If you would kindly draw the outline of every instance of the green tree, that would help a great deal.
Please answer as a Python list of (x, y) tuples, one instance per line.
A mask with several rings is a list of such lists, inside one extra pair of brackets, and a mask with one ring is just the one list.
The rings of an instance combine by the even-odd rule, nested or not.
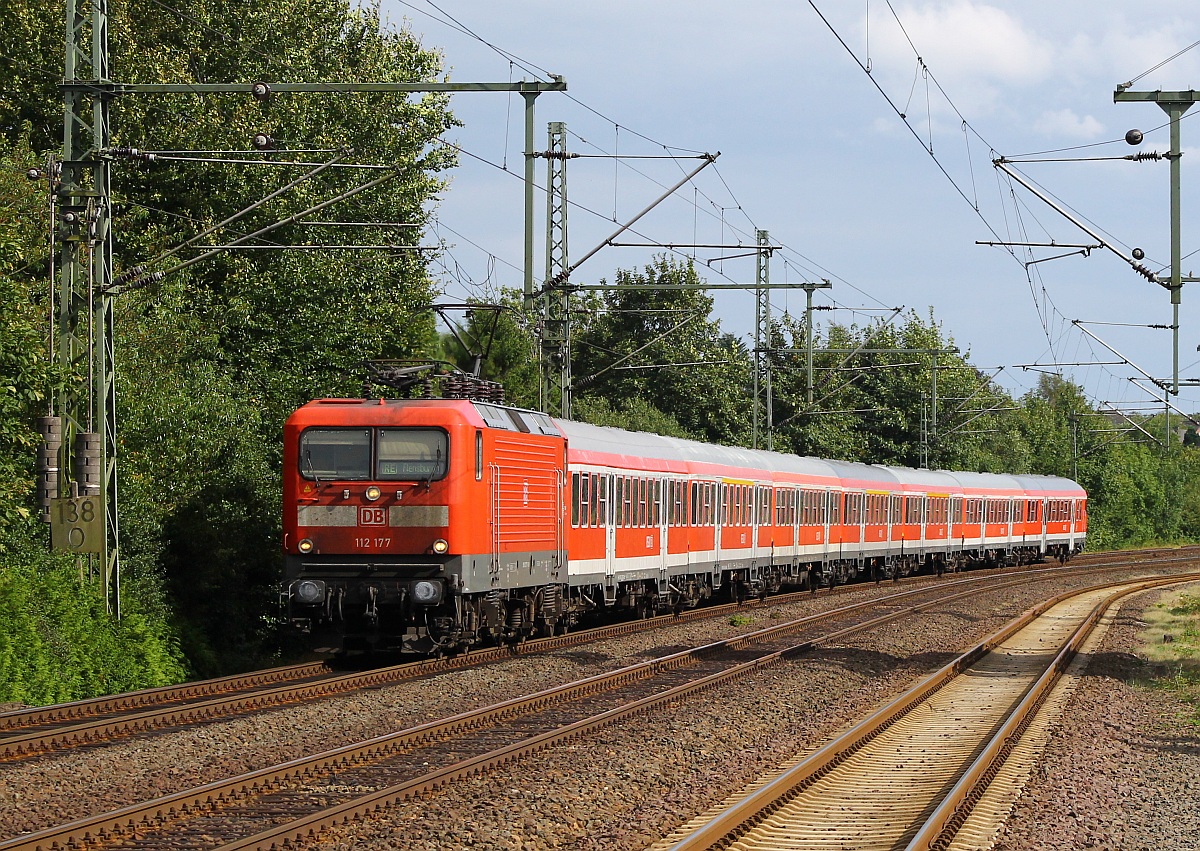
[(44, 238), (37, 228), (46, 222), (47, 210), (44, 184), (28, 182), (24, 175), (33, 158), (25, 135), (12, 144), (0, 138), (0, 208), (6, 211), (0, 222), (0, 532), (14, 524), (21, 526), (34, 515), (34, 457), (39, 438), (33, 423), (36, 417), (46, 414), (53, 373), (47, 353), (48, 323), (44, 305), (48, 283), (44, 276)]
[(464, 321), (457, 322), (457, 338), (448, 333), (443, 335), (443, 350), (460, 369), (473, 374), (477, 357), (479, 361), (479, 378), (503, 384), (507, 404), (534, 410), (538, 407), (539, 387), (537, 340), (522, 307), (522, 294), (515, 290), (507, 290), (500, 293), (493, 302), (465, 312)]
[[(418, 240), (454, 155), (437, 137), (454, 123), (444, 94), (275, 94), (261, 102), (247, 95), (120, 95), (112, 101), (113, 147), (185, 154), (113, 161), (113, 228), (118, 276), (142, 266), (167, 276), (119, 294), (115, 307), (123, 562), (126, 580), (156, 606), (170, 600), (188, 657), (199, 672), (213, 673), (260, 662), (274, 652), (264, 624), (273, 611), (278, 575), (281, 425), (288, 413), (309, 397), (358, 393), (363, 359), (425, 355), (438, 343), (429, 305), (434, 291)], [(442, 78), (441, 59), (409, 33), (380, 26), (378, 6), (354, 6), (346, 0), (288, 0), (269, 6), (188, 0), (166, 6), (151, 0), (114, 0), (108, 4), (112, 78), (130, 83), (191, 82), (431, 81)], [(0, 136), (12, 145), (28, 136), (21, 173), (61, 143), (62, 28), (45, 25), (62, 17), (62, 7), (51, 0), (25, 0), (0, 7), (0, 56), (6, 71), (0, 106)], [(258, 132), (276, 139), (275, 154), (244, 153), (223, 160), (339, 161), (251, 210), (251, 206), (303, 176), (310, 167), (197, 161), (187, 151), (247, 151)], [(245, 250), (223, 252), (183, 269), (175, 266), (201, 252), (182, 243), (219, 244), (278, 222), (288, 222)], [(0, 349), (40, 363), (42, 343), (13, 321)], [(397, 245), (393, 251), (278, 251), (268, 246), (356, 243)], [(31, 457), (28, 416), (17, 431), (0, 430), (0, 442), (18, 434), (20, 458)], [(200, 238), (201, 231), (241, 210), (250, 210), (234, 223)], [(341, 196), (322, 215), (294, 218), (308, 207)], [(376, 227), (345, 228), (329, 222), (369, 222)], [(368, 191), (353, 191), (383, 175), (388, 179)], [(11, 279), (33, 287), (30, 272)], [(46, 380), (30, 381), (44, 396)]]
[[(601, 296), (583, 301), (577, 314), (572, 367), (577, 401), (588, 411), (588, 400), (604, 400), (612, 411), (628, 410), (629, 400), (645, 399), (694, 438), (731, 445), (748, 445), (750, 438), (750, 355), (735, 337), (722, 332), (719, 321), (711, 318), (713, 304), (692, 264), (660, 256), (640, 270), (618, 270), (613, 283), (619, 290), (605, 290)], [(664, 289), (663, 285), (685, 285), (696, 289)]]

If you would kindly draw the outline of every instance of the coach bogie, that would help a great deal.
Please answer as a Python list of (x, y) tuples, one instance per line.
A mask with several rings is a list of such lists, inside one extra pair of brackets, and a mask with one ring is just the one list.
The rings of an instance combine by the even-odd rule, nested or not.
[(694, 609), (712, 596), (712, 589), (707, 580), (694, 575), (673, 577), (667, 588), (667, 601), (669, 609), (677, 614), (686, 609)]

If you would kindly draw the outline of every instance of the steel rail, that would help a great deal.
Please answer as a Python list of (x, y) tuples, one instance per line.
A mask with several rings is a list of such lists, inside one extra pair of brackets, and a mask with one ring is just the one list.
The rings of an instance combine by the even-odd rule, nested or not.
[(330, 669), (323, 661), (262, 670), (250, 673), (141, 690), (47, 706), (13, 710), (0, 713), (0, 732), (14, 730), (135, 709), (177, 701), (189, 700), (215, 694), (223, 694), (283, 681), (288, 681), (318, 675)]
[[(472, 651), (461, 655), (413, 661), (364, 672), (335, 675), (322, 663), (276, 668), (248, 674), (0, 714), (0, 732), (17, 731), (16, 735), (0, 736), (0, 762), (26, 759), (65, 748), (99, 744), (119, 738), (187, 724), (204, 723), (260, 709), (391, 684), (436, 673), (500, 661), (518, 655), (562, 649), (597, 640), (629, 635), (670, 625), (725, 616), (732, 612), (790, 603), (812, 598), (812, 592), (792, 592), (768, 598), (694, 609), (679, 614), (625, 622), (562, 635)], [(946, 587), (950, 584), (985, 582), (1020, 571), (1020, 575), (1070, 576), (1085, 568), (1069, 566), (1038, 568), (1001, 568), (990, 571), (948, 575), (939, 580), (923, 575), (904, 579), (905, 585)], [(1118, 569), (1138, 564), (1141, 558), (1094, 566), (1085, 570)], [(822, 590), (821, 596), (851, 592), (865, 586), (852, 583)], [(262, 686), (321, 676), (317, 682), (267, 689)], [(856, 604), (868, 606), (903, 597), (905, 592)], [(1140, 551), (1131, 554), (1146, 559), (1159, 551)], [(1105, 561), (1114, 554), (1097, 554), (1096, 560)], [(214, 694), (236, 696), (210, 699)], [(250, 691), (240, 700), (235, 694)], [(86, 718), (98, 720), (71, 723)]]
[[(445, 786), (460, 782), (549, 748), (565, 744), (605, 727), (652, 711), (665, 704), (672, 704), (695, 694), (724, 686), (802, 653), (819, 644), (827, 643), (850, 633), (868, 630), (908, 615), (908, 610), (893, 613), (737, 664), (730, 668), (654, 694), (531, 738), (369, 794), (323, 811), (313, 813), (285, 824), (276, 825), (256, 835), (221, 846), (222, 851), (248, 851), (252, 849), (283, 849), (313, 838), (325, 829), (352, 822), (404, 801), (430, 794)], [(667, 657), (663, 661), (695, 655), (720, 645), (728, 649), (746, 646), (743, 636)], [(970, 589), (949, 597), (916, 606), (911, 611), (919, 611), (950, 600), (972, 595), (985, 589)], [(774, 627), (757, 633), (763, 635), (779, 632)]]
[[(1029, 708), (1033, 695), (1044, 697), (1048, 692), (1047, 678), (1061, 673), (1066, 667), (1061, 660), (1070, 647), (1078, 647), (1103, 610), (1116, 598), (1160, 586), (1200, 580), (1200, 572), (1138, 582), (1132, 589), (1129, 580), (1110, 583), (1078, 591), (1066, 592), (1033, 607), (839, 736), (825, 744), (793, 767), (720, 812), (667, 847), (672, 851), (698, 851), (702, 849), (727, 847), (770, 818), (791, 800), (844, 762), (936, 694), (992, 650), (1060, 603), (1079, 595), (1107, 588), (1124, 587), (1122, 591), (1098, 606), (1072, 634), (1043, 674), (1027, 688), (1019, 705)], [(979, 778), (998, 769), (977, 759), (969, 769), (974, 776), (971, 782), (962, 781), (954, 803), (947, 802), (933, 814), (940, 819), (936, 825), (938, 837), (947, 823), (959, 824), (966, 814), (957, 811), (966, 799), (983, 793), (977, 786)], [(1022, 721), (1004, 722), (995, 749), (1016, 745), (1005, 741)], [(909, 845), (910, 849), (936, 847), (932, 845)]]
[(1119, 591), (1097, 605), (1064, 645), (1044, 672), (1030, 688), (1005, 722), (988, 741), (983, 750), (921, 827), (904, 851), (926, 851), (930, 849), (947, 847), (1038, 713), (1054, 687), (1065, 673), (1102, 616), (1120, 601), (1149, 589), (1174, 584), (1180, 580), (1173, 579), (1141, 583), (1132, 589)]
[[(902, 597), (944, 589), (938, 586), (915, 589), (813, 615), (653, 659), (466, 713), (214, 783), (0, 842), (0, 851), (47, 851), (81, 844), (101, 844), (109, 838), (116, 843), (132, 829), (143, 834), (159, 824), (216, 808), (247, 796), (263, 795), (333, 771), (380, 761), (409, 750), (495, 725), (501, 721), (618, 688), (690, 665), (723, 649), (738, 650), (792, 630), (800, 631), (827, 620), (872, 606), (887, 605)], [(666, 703), (729, 683), (804, 652), (823, 641), (843, 636), (848, 630), (841, 630), (775, 651), (745, 662), (512, 745), (463, 761), (326, 810), (280, 825), (266, 833), (226, 847), (274, 847), (303, 838), (317, 829), (314, 825), (331, 826), (508, 762)], [(1026, 582), (1026, 576), (1007, 576), (1004, 582), (971, 587), (871, 619), (850, 629), (860, 632), (955, 599)]]
[[(159, 729), (206, 722), (264, 708), (390, 684), (442, 672), (496, 662), (518, 655), (548, 651), (662, 627), (670, 622), (679, 623), (724, 616), (736, 603), (682, 613), (679, 617), (663, 616), (641, 621), (630, 621), (560, 636), (489, 648), (456, 656), (416, 660), (369, 671), (336, 675), (323, 663), (313, 663), (200, 682), (138, 691), (114, 696), (0, 714), (0, 731), (12, 731), (16, 734), (0, 736), (0, 762), (20, 760), (61, 749), (97, 744)], [(311, 677), (322, 677), (315, 682), (267, 689), (263, 686)], [(798, 592), (771, 598), (773, 604), (808, 598), (808, 594)], [(739, 608), (753, 608), (763, 603), (749, 602)]]

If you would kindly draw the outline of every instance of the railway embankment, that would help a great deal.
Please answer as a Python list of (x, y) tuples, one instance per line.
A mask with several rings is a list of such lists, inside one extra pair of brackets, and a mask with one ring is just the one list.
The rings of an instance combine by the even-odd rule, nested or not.
[(1001, 851), (1037, 848), (1052, 851), (1081, 848), (1171, 851), (1200, 848), (1200, 814), (1195, 806), (1200, 797), (1200, 587), (1149, 593), (1125, 603), (1087, 669), (1037, 767), (1015, 805), (996, 848)]

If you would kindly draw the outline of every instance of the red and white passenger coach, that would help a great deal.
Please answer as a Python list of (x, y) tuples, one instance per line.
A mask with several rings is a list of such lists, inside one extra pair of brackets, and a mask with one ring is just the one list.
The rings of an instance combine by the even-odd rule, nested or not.
[(775, 591), (784, 584), (841, 583), (861, 574), (880, 576), (957, 569), (972, 563), (1015, 564), (1071, 555), (1085, 544), (1086, 492), (1072, 480), (1045, 476), (948, 472), (860, 464), (721, 446), (554, 419), (544, 414), (476, 401), (324, 399), (300, 407), (284, 426), (284, 544), (289, 620), (333, 647), (402, 647), (418, 651), (450, 650), (568, 629), (586, 612), (616, 608), (645, 616), (694, 606), (717, 593), (734, 599)]

